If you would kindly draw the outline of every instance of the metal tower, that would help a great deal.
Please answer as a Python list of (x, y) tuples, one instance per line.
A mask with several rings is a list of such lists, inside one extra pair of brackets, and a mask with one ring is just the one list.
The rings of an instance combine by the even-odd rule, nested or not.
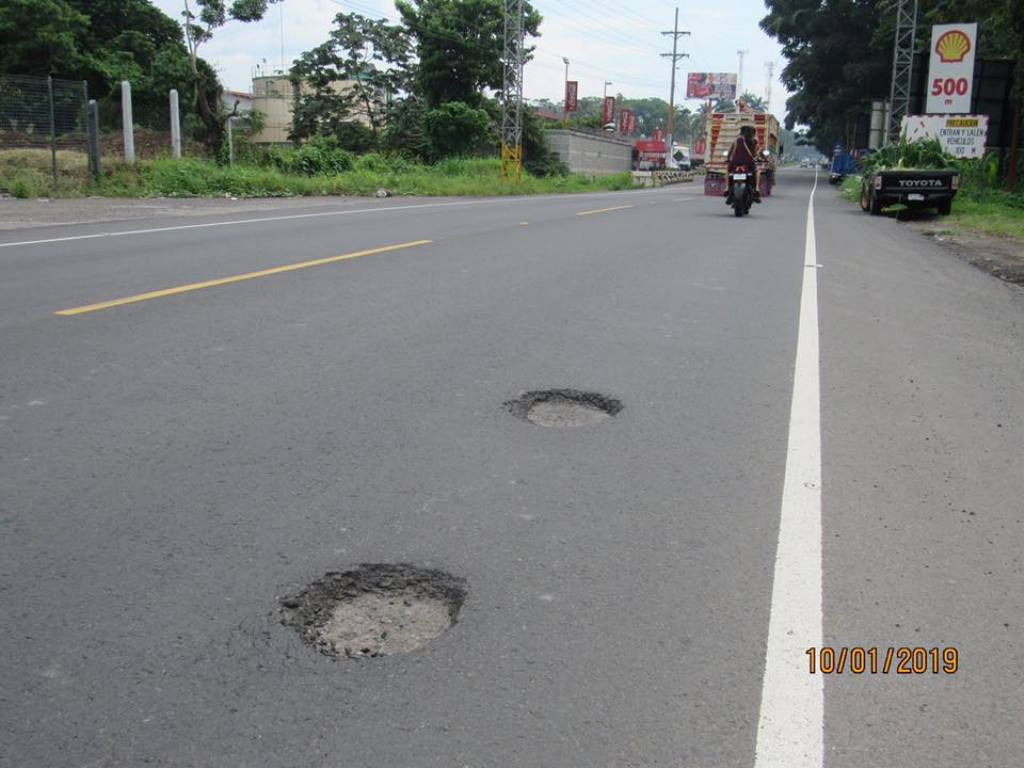
[(523, 16), (523, 0), (504, 0), (504, 48), (503, 59), (504, 67), (502, 121), (501, 129), (502, 147), (501, 180), (505, 182), (520, 183), (522, 167), (522, 142), (523, 72), (525, 58)]
[(902, 118), (909, 113), (912, 82), (913, 61), (916, 38), (916, 26), (918, 10), (918, 0), (898, 0), (894, 48), (889, 117), (886, 133), (886, 143), (901, 135)]

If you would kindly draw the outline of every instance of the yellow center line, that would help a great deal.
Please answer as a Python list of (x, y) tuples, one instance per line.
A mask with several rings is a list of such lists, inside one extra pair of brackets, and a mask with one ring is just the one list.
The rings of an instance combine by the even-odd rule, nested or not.
[(620, 205), (622, 206), (617, 206), (599, 209), (585, 211), (576, 213), (577, 216), (584, 216), (632, 208), (635, 206), (633, 205)]
[(168, 288), (73, 308), (56, 311), (55, 315), (68, 316), (77, 315), (179, 294), (283, 273), (401, 249), (430, 244), (432, 240), (418, 240), (297, 263), (280, 266), (253, 272)]

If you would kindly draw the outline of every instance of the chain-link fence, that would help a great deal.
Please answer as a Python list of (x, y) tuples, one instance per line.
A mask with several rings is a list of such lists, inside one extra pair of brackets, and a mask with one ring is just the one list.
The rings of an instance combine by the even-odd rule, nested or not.
[(94, 104), (90, 107), (87, 84), (83, 81), (73, 81), (42, 77), (0, 75), (0, 170), (39, 170), (48, 166), (53, 184), (59, 186), (62, 175), (80, 177), (90, 171), (97, 173), (99, 160), (95, 135), (96, 125)]

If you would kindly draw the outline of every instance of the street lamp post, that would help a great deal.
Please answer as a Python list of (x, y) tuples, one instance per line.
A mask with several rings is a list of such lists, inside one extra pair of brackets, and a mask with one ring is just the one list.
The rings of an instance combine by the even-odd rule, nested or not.
[(604, 92), (603, 94), (604, 98), (607, 98), (607, 87), (614, 84), (610, 81), (605, 81), (604, 84)]
[(563, 103), (564, 110), (563, 111), (563, 128), (568, 128), (568, 117), (569, 113), (568, 108), (568, 86), (569, 66), (570, 62), (568, 58), (563, 57), (563, 62), (565, 66), (564, 98)]

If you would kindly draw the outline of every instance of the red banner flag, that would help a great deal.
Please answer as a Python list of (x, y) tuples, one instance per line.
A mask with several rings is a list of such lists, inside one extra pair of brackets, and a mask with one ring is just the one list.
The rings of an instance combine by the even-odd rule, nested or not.
[(622, 109), (619, 114), (618, 129), (619, 133), (625, 134), (629, 134), (629, 117), (632, 110)]
[(577, 112), (579, 107), (578, 102), (578, 81), (567, 81), (565, 88), (565, 112)]
[(605, 97), (603, 104), (603, 113), (602, 124), (605, 125), (614, 122), (615, 104), (615, 97)]
[(628, 122), (627, 129), (626, 133), (631, 135), (636, 133), (636, 113), (629, 109), (628, 116)]

